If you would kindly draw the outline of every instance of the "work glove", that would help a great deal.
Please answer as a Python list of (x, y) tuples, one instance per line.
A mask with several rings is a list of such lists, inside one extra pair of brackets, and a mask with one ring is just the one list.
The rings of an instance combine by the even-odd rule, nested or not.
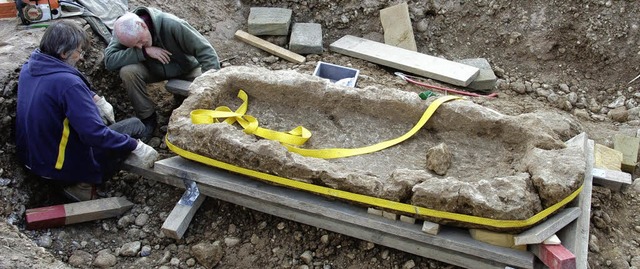
[(115, 119), (113, 107), (104, 97), (99, 97), (99, 99), (95, 101), (95, 103), (98, 108), (101, 117), (106, 126), (115, 123)]
[(149, 146), (142, 142), (143, 141), (138, 140), (137, 143), (138, 143), (136, 147), (131, 153), (125, 161), (127, 164), (138, 167), (147, 168), (153, 168), (154, 162), (158, 159), (159, 155), (157, 151), (153, 147)]

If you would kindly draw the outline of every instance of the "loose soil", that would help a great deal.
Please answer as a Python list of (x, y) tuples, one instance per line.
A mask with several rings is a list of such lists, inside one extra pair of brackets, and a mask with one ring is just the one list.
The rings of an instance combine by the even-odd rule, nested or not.
[[(25, 209), (67, 202), (46, 184), (27, 177), (15, 160), (14, 131), (17, 76), (21, 65), (37, 45), (43, 29), (15, 30), (18, 20), (2, 19), (0, 23), (0, 86), (3, 90), (0, 100), (0, 141), (0, 214), (4, 220), (0, 224), (0, 268), (62, 268), (66, 267), (163, 268), (211, 268), (196, 251), (206, 243), (222, 242), (224, 252), (215, 268), (456, 268), (450, 265), (240, 207), (226, 202), (208, 198), (195, 216), (184, 238), (180, 240), (167, 239), (160, 232), (160, 226), (181, 195), (181, 190), (122, 172), (106, 185), (108, 196), (124, 196), (136, 204), (125, 216), (52, 229), (34, 231), (24, 230)], [(612, 147), (615, 134), (635, 136), (640, 124), (637, 108), (640, 97), (636, 90), (640, 82), (627, 83), (640, 73), (640, 18), (640, 6), (634, 1), (412, 1), (408, 2), (419, 52), (452, 60), (483, 57), (489, 60), (500, 81), (496, 89), (499, 98), (472, 98), (476, 102), (508, 115), (536, 112), (546, 113), (548, 122), (559, 130), (583, 131), (597, 143)], [(419, 93), (426, 89), (404, 82), (392, 74), (395, 70), (328, 51), (329, 44), (347, 34), (382, 42), (383, 34), (378, 10), (399, 3), (394, 1), (271, 1), (187, 1), (136, 0), (128, 2), (130, 7), (145, 6), (156, 7), (185, 19), (208, 38), (224, 61), (223, 68), (232, 65), (260, 66), (275, 70), (288, 69), (311, 74), (319, 60), (359, 69), (358, 87), (376, 86)], [(593, 190), (588, 261), (591, 268), (640, 268), (640, 247), (637, 239), (640, 229), (638, 198), (638, 182), (617, 192), (596, 185)], [(238, 28), (244, 30), (251, 6), (291, 8), (294, 22), (314, 22), (322, 24), (325, 52), (320, 55), (309, 55), (305, 63), (297, 65), (278, 58), (235, 39), (233, 35)], [(133, 116), (133, 112), (115, 72), (107, 72), (102, 64), (104, 43), (85, 24), (85, 28), (93, 37), (93, 47), (79, 67), (91, 80), (96, 91), (114, 104), (117, 119)], [(157, 103), (163, 125), (179, 102), (158, 83), (150, 86), (150, 90)], [(166, 130), (164, 125), (150, 143), (165, 157), (172, 156), (160, 139)], [(144, 257), (122, 255), (127, 243), (141, 242)], [(264, 37), (269, 41), (286, 47), (288, 39), (281, 37)], [(576, 122), (565, 122), (559, 115), (571, 117)], [(426, 80), (431, 83), (447, 87), (453, 86)]]

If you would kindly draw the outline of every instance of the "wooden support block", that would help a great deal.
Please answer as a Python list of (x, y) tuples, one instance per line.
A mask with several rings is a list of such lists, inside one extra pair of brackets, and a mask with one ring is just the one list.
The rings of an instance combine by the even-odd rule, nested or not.
[(417, 51), (417, 48), (407, 3), (403, 1), (403, 3), (380, 10), (380, 18), (384, 31), (384, 40), (386, 44), (402, 48), (413, 51)]
[(586, 133), (582, 133), (566, 142), (566, 144), (577, 144), (584, 145), (586, 158), (586, 163), (585, 176), (583, 185), (583, 189), (579, 196), (570, 203), (569, 206), (576, 206), (581, 209), (581, 213), (579, 217), (557, 233), (558, 237), (562, 240), (563, 246), (576, 255), (576, 263), (578, 268), (588, 268), (588, 246), (589, 238), (590, 218), (592, 186), (592, 172), (594, 160), (593, 151), (594, 153), (594, 141), (588, 139)]
[(577, 268), (576, 261), (576, 256), (567, 249), (562, 245), (553, 245), (537, 244), (535, 245), (531, 245), (530, 251), (535, 255), (547, 266), (551, 269), (573, 269)]
[(422, 228), (422, 232), (433, 235), (437, 235), (438, 234), (440, 230), (440, 226), (439, 224), (427, 221), (424, 221), (423, 224)]
[(543, 243), (543, 244), (550, 245), (554, 245), (561, 244), (561, 241), (558, 236), (554, 234), (550, 237), (544, 240)]
[(633, 173), (637, 162), (637, 158), (638, 152), (640, 145), (640, 137), (633, 137), (620, 134), (616, 134), (614, 138), (614, 149), (619, 151), (623, 153), (622, 170), (629, 173)]
[(26, 210), (26, 229), (39, 229), (57, 227), (72, 224), (113, 217), (120, 215), (132, 208), (134, 205), (123, 197), (113, 197), (80, 202), (52, 206), (30, 209)]
[(480, 229), (469, 229), (472, 238), (479, 241), (498, 246), (516, 249), (521, 250), (526, 250), (527, 246), (525, 245), (515, 245), (514, 234), (501, 233)]
[(189, 86), (190, 86), (192, 82), (190, 81), (178, 79), (170, 79), (166, 84), (165, 86), (166, 90), (174, 94), (182, 96), (186, 96), (185, 97), (189, 95)]
[(599, 185), (606, 187), (612, 190), (620, 190), (623, 185), (628, 185), (632, 184), (632, 175), (628, 173), (620, 171), (611, 170), (599, 168), (593, 168), (593, 183)]
[(623, 153), (617, 150), (612, 149), (603, 145), (595, 144), (594, 157), (595, 160), (594, 167), (598, 168), (602, 168), (606, 169), (611, 170), (621, 171), (621, 167), (623, 159)]
[(382, 210), (377, 209), (373, 208), (368, 208), (367, 212), (370, 214), (379, 216), (383, 216), (383, 214)]
[(581, 215), (581, 209), (577, 207), (563, 209), (548, 219), (538, 225), (531, 228), (519, 234), (514, 237), (514, 242), (516, 245), (537, 244), (542, 242), (576, 219)]
[(236, 30), (235, 37), (249, 44), (259, 48), (277, 56), (287, 60), (298, 64), (303, 63), (306, 59), (304, 56), (297, 54), (267, 41), (255, 36), (241, 30)]
[(416, 219), (415, 218), (403, 215), (400, 215), (400, 221), (407, 223), (414, 224), (415, 224)]
[(166, 236), (177, 240), (182, 238), (194, 215), (205, 199), (205, 195), (198, 195), (198, 196), (192, 205), (188, 205), (177, 203), (163, 224), (161, 228), (162, 231)]
[(382, 216), (388, 219), (394, 220), (398, 220), (398, 215), (394, 213), (383, 211), (382, 214)]

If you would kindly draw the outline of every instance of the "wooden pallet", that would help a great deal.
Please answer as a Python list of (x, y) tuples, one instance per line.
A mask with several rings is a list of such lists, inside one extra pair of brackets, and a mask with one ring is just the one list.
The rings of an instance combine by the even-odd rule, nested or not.
[(529, 252), (495, 246), (472, 239), (467, 230), (444, 226), (436, 236), (421, 232), (422, 224), (413, 224), (381, 218), (367, 213), (367, 209), (341, 201), (332, 200), (306, 192), (275, 186), (253, 179), (177, 157), (173, 157), (156, 162), (154, 170), (149, 170), (129, 166), (125, 169), (150, 179), (169, 184), (184, 189), (183, 178), (197, 182), (201, 193), (211, 197), (277, 216), (397, 249), (413, 254), (467, 268), (504, 268), (508, 266), (519, 268), (534, 268), (535, 256)]
[[(478, 241), (472, 238), (467, 229), (443, 226), (437, 235), (428, 234), (422, 231), (422, 222), (410, 223), (388, 219), (367, 213), (367, 208), (354, 205), (344, 201), (334, 200), (303, 191), (271, 185), (261, 181), (178, 157), (172, 157), (155, 163), (154, 169), (146, 169), (124, 165), (125, 169), (149, 179), (181, 188), (185, 187), (183, 181), (188, 180), (196, 182), (201, 194), (280, 217), (364, 240), (428, 258), (467, 268), (539, 268), (543, 263), (532, 252), (497, 246)], [(516, 237), (523, 242), (530, 244), (530, 249), (541, 249), (537, 246), (547, 237), (557, 232), (563, 243), (576, 257), (576, 268), (586, 268), (587, 264), (590, 206), (593, 154), (593, 142), (584, 136), (577, 137), (570, 143), (584, 143), (588, 162), (583, 192), (568, 208)]]

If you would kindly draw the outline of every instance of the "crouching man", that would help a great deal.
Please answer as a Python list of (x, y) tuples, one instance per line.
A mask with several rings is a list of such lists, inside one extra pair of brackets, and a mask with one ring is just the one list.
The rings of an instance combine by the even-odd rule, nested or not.
[(138, 118), (131, 118), (115, 123), (113, 108), (104, 98), (97, 95), (92, 91), (87, 80), (75, 67), (89, 45), (89, 39), (85, 31), (74, 22), (60, 21), (49, 26), (45, 32), (37, 49), (32, 54), (21, 70), (18, 85), (16, 128), (16, 149), (19, 158), (30, 172), (46, 180), (51, 180), (63, 185), (64, 192), (71, 200), (82, 201), (96, 199), (96, 185), (110, 178), (120, 170), (120, 166), (125, 159), (135, 165), (151, 167), (158, 156), (157, 152), (151, 147), (136, 139), (144, 134), (145, 126)]

